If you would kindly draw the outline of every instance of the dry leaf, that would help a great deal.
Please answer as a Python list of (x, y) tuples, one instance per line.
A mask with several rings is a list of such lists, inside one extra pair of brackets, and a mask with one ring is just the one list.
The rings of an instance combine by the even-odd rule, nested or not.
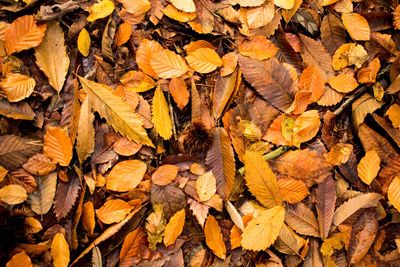
[(220, 70), (221, 76), (226, 76), (232, 74), (235, 70), (237, 66), (238, 58), (238, 54), (233, 52), (231, 52), (226, 54), (221, 58), (223, 63), (223, 64)]
[(191, 68), (196, 71), (203, 74), (213, 72), (216, 68), (221, 67), (223, 63), (221, 59), (217, 53), (213, 50), (209, 48), (199, 48), (192, 52), (188, 53), (188, 56), (185, 58)]
[(158, 86), (155, 91), (153, 98), (152, 105), (152, 122), (157, 132), (162, 138), (167, 140), (171, 138), (172, 134), (172, 129), (173, 127), (171, 117), (169, 111), (169, 106), (166, 100), (163, 92), (159, 86)]
[(211, 215), (208, 215), (206, 223), (204, 227), (205, 240), (207, 245), (213, 252), (216, 256), (222, 259), (225, 259), (226, 255), (226, 248), (221, 231), (221, 229), (218, 224), (217, 220)]
[(14, 205), (19, 204), (27, 200), (28, 196), (26, 191), (24, 187), (23, 187), (19, 185), (13, 184), (11, 185), (7, 185), (1, 188), (0, 189), (0, 200), (5, 203), (10, 205)]
[(129, 39), (131, 35), (132, 31), (132, 27), (130, 23), (128, 22), (123, 22), (118, 28), (118, 29), (115, 34), (115, 44), (116, 46), (120, 46), (126, 43)]
[(312, 210), (302, 203), (299, 203), (295, 205), (290, 205), (286, 208), (285, 221), (290, 227), (298, 233), (304, 235), (318, 237), (320, 236), (318, 222)]
[(168, 246), (174, 244), (177, 238), (182, 232), (184, 226), (185, 220), (185, 209), (182, 209), (174, 214), (169, 221), (165, 228), (164, 233), (164, 238), (163, 240), (165, 245)]
[(151, 65), (151, 59), (154, 54), (158, 52), (163, 51), (163, 48), (158, 42), (146, 39), (144, 39), (141, 43), (136, 53), (136, 61), (140, 69), (145, 73), (153, 77), (157, 77), (156, 73), (153, 69)]
[(38, 190), (29, 195), (29, 200), (32, 210), (39, 215), (43, 215), (48, 213), (51, 208), (56, 193), (57, 177), (57, 173), (53, 172), (46, 177), (38, 177), (38, 183), (39, 185)]
[(71, 141), (69, 137), (66, 132), (62, 129), (57, 127), (49, 127), (46, 132), (44, 139), (44, 146), (43, 150), (45, 155), (47, 156), (55, 162), (62, 166), (68, 166), (72, 158), (72, 146)]
[(338, 166), (344, 164), (349, 160), (351, 155), (353, 151), (353, 145), (350, 144), (338, 143), (334, 145), (326, 156), (326, 160), (332, 164)]
[(8, 170), (1, 166), (0, 167), (0, 182), (2, 182), (7, 175), (8, 171)]
[(279, 191), (283, 201), (293, 204), (297, 203), (301, 201), (310, 194), (306, 186), (303, 181), (292, 179), (279, 179), (277, 182), (279, 187)]
[(148, 249), (144, 249), (148, 244), (147, 240), (146, 235), (141, 227), (139, 227), (130, 233), (126, 236), (121, 249), (119, 256), (119, 265), (126, 267), (136, 264), (141, 260), (143, 256), (146, 257), (149, 253)]
[(23, 251), (16, 254), (7, 262), (6, 267), (33, 267), (30, 257)]
[(387, 194), (388, 194), (388, 199), (393, 206), (399, 211), (400, 211), (400, 178), (399, 176), (395, 176), (391, 183), (390, 183)]
[(114, 4), (112, 0), (102, 0), (97, 3), (93, 4), (89, 9), (90, 14), (89, 15), (86, 19), (90, 22), (93, 22), (98, 19), (104, 18), (108, 16), (113, 12), (115, 8)]
[(392, 123), (393, 127), (398, 128), (400, 128), (400, 105), (399, 105), (395, 103), (390, 106), (390, 108), (386, 111), (385, 115), (389, 117), (389, 118)]
[(363, 68), (359, 70), (357, 74), (357, 78), (359, 83), (375, 83), (377, 75), (381, 67), (380, 61), (379, 58), (376, 58), (369, 62), (368, 66)]
[(130, 212), (132, 208), (128, 203), (120, 199), (113, 199), (106, 202), (105, 202), (103, 206), (96, 210), (96, 214), (98, 218), (102, 223), (107, 224), (118, 223), (122, 221)]
[(185, 82), (182, 78), (172, 78), (169, 84), (169, 91), (178, 107), (181, 111), (188, 104), (190, 95), (189, 91)]
[(140, 15), (146, 13), (151, 7), (151, 3), (147, 0), (138, 0), (134, 1), (126, 0), (116, 0), (123, 5), (123, 6), (127, 11), (128, 12), (135, 15)]
[(80, 32), (78, 36), (77, 42), (77, 46), (79, 51), (82, 55), (86, 57), (89, 55), (91, 44), (91, 40), (90, 36), (88, 32), (84, 27)]
[(50, 173), (55, 170), (56, 166), (50, 159), (43, 154), (37, 154), (33, 156), (27, 161), (27, 162), (22, 165), (24, 169), (32, 174), (40, 176), (48, 175)]
[(67, 267), (69, 263), (70, 259), (70, 255), (69, 246), (63, 234), (61, 233), (56, 233), (51, 243), (51, 254), (53, 261), (53, 263), (54, 267)]
[(143, 162), (138, 160), (128, 160), (117, 163), (110, 172), (106, 179), (106, 189), (115, 191), (120, 192), (124, 192), (128, 191), (137, 187), (142, 180), (145, 173), (147, 169), (147, 165)]
[(353, 73), (349, 72), (350, 73), (343, 73), (336, 76), (332, 76), (328, 81), (330, 86), (337, 91), (341, 93), (348, 93), (352, 91), (357, 88), (359, 84), (358, 83), (356, 79), (354, 77)]
[(176, 177), (178, 173), (179, 169), (177, 166), (173, 165), (166, 164), (161, 166), (153, 173), (152, 178), (152, 182), (157, 185), (163, 186), (168, 184), (172, 182)]
[(238, 49), (240, 54), (257, 60), (262, 60), (267, 59), (273, 57), (277, 54), (279, 50), (271, 41), (267, 39), (263, 36), (253, 36), (250, 40), (246, 41), (239, 45)]
[(366, 152), (365, 156), (361, 159), (357, 166), (357, 171), (358, 175), (363, 182), (369, 185), (371, 184), (371, 183), (377, 175), (380, 169), (380, 166), (381, 160), (378, 154), (375, 150), (371, 150)]
[(89, 201), (83, 205), (82, 216), (82, 224), (87, 233), (91, 236), (93, 235), (95, 226), (95, 212), (93, 202)]
[(226, 209), (228, 212), (230, 216), (230, 217), (234, 223), (239, 229), (243, 231), (244, 229), (244, 224), (242, 218), (237, 210), (232, 203), (228, 200), (225, 205)]
[(149, 90), (155, 87), (156, 85), (155, 81), (153, 79), (142, 72), (138, 71), (127, 71), (120, 79), (120, 80), (125, 89), (127, 95), (131, 91), (139, 93), (140, 92), (144, 92)]
[(290, 9), (294, 7), (295, 0), (274, 0), (274, 4), (279, 7), (285, 9)]
[(213, 171), (209, 171), (199, 177), (196, 181), (196, 191), (200, 201), (202, 202), (210, 200), (212, 196), (216, 193), (216, 180), (212, 172)]
[(320, 122), (319, 115), (317, 110), (310, 110), (305, 112), (298, 117), (296, 119), (293, 126), (293, 137), (292, 141), (295, 146), (299, 146), (301, 143), (306, 142), (314, 138), (318, 131), (321, 123)]
[(310, 92), (311, 94), (311, 98), (312, 102), (315, 102), (319, 100), (323, 94), (325, 90), (325, 83), (323, 75), (321, 73), (319, 68), (312, 65), (313, 66), (310, 66), (305, 69), (300, 77), (298, 87), (300, 91)]
[(0, 87), (6, 95), (8, 100), (11, 102), (17, 102), (29, 97), (32, 93), (36, 84), (34, 79), (22, 74), (14, 73), (6, 76), (7, 77), (0, 82)]
[(370, 28), (368, 22), (364, 17), (357, 13), (344, 13), (341, 18), (344, 25), (344, 26), (350, 35), (352, 39), (353, 39), (357, 41), (369, 41), (370, 39)]
[(90, 155), (94, 151), (95, 145), (94, 138), (95, 140), (95, 132), (93, 124), (95, 117), (90, 108), (89, 97), (86, 97), (81, 106), (79, 117), (77, 133), (76, 150), (80, 163), (83, 163)]
[(189, 13), (178, 10), (177, 8), (172, 5), (167, 5), (162, 11), (166, 16), (170, 17), (170, 18), (180, 22), (187, 22), (192, 20), (196, 17), (196, 13)]
[[(186, 72), (190, 70), (183, 57), (169, 50), (164, 49), (159, 51), (155, 51), (151, 56), (150, 63), (151, 68), (158, 77), (166, 79), (175, 77), (179, 77), (183, 76)], [(141, 69), (146, 72), (143, 68)], [(222, 66), (222, 61), (221, 64)]]

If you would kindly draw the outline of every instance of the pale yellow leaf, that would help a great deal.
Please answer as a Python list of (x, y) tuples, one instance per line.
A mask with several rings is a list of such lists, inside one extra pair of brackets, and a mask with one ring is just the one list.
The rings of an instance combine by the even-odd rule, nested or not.
[(176, 212), (171, 218), (165, 228), (164, 233), (164, 239), (163, 239), (165, 246), (168, 246), (174, 244), (177, 238), (182, 232), (184, 226), (185, 220), (185, 209)]
[(356, 40), (357, 41), (369, 41), (370, 39), (370, 28), (368, 22), (364, 17), (357, 13), (344, 13), (346, 14), (342, 14), (342, 20), (343, 24), (350, 35), (352, 39)]
[(117, 223), (121, 221), (129, 214), (132, 209), (132, 207), (126, 202), (120, 199), (113, 199), (104, 203), (104, 205), (100, 208), (96, 210), (96, 214), (98, 218), (102, 223), (107, 224)]
[(151, 67), (155, 73), (158, 77), (166, 79), (175, 77), (179, 77), (185, 74), (189, 69), (187, 64), (183, 57), (177, 54), (172, 51), (165, 49), (156, 52), (151, 55), (150, 63)]
[(358, 68), (360, 68), (368, 59), (369, 58), (368, 53), (362, 45), (352, 45), (354, 46), (350, 46), (350, 48), (348, 52), (348, 61), (349, 65), (354, 65)]
[(247, 22), (249, 29), (254, 29), (262, 27), (269, 24), (273, 19), (275, 14), (275, 7), (273, 2), (271, 1), (266, 1), (263, 5), (259, 7), (247, 8), (245, 10), (245, 14)]
[(258, 36), (254, 36), (248, 41), (243, 42), (239, 47), (239, 53), (245, 56), (252, 58), (252, 59), (261, 60), (267, 59), (275, 56), (279, 50), (273, 43), (264, 36), (262, 36), (256, 35)]
[(357, 166), (357, 171), (358, 175), (363, 182), (369, 185), (370, 185), (373, 180), (377, 175), (380, 169), (380, 166), (381, 160), (378, 154), (375, 150), (371, 150), (366, 152), (365, 156), (361, 159)]
[(171, 138), (172, 134), (172, 126), (173, 128), (172, 122), (169, 111), (169, 106), (166, 100), (163, 92), (159, 86), (158, 86), (155, 91), (153, 98), (152, 105), (152, 122), (157, 132), (162, 138), (167, 140)]
[(110, 172), (106, 179), (106, 189), (119, 192), (124, 192), (128, 191), (137, 187), (142, 180), (145, 173), (147, 169), (147, 165), (143, 162), (139, 160), (127, 160), (117, 163)]
[(29, 195), (29, 200), (32, 210), (39, 215), (43, 215), (48, 213), (52, 206), (56, 191), (57, 179), (57, 173), (55, 172), (50, 174), (46, 177), (39, 177), (38, 182), (39, 186), (37, 191), (34, 192)]
[(64, 34), (57, 21), (53, 21), (48, 24), (45, 36), (42, 43), (38, 46), (35, 50), (36, 63), (45, 74), (48, 79), (50, 84), (58, 93), (62, 90), (68, 70), (70, 62), (66, 49), (64, 42)]
[(356, 79), (355, 80), (354, 75), (351, 71), (347, 73), (343, 73), (336, 76), (333, 76), (329, 78), (329, 84), (332, 88), (341, 93), (348, 93), (352, 91), (357, 88), (359, 84), (358, 83)]
[(193, 0), (170, 0), (170, 1), (174, 7), (175, 6), (176, 8), (185, 12), (195, 12), (196, 10), (195, 4), (194, 4)]
[(78, 158), (81, 163), (94, 151), (95, 143), (94, 144), (95, 136), (95, 132), (93, 124), (94, 119), (94, 115), (91, 111), (89, 104), (89, 98), (91, 97), (86, 97), (81, 106), (78, 124), (76, 143), (76, 150)]
[(143, 119), (125, 102), (119, 97), (113, 94), (111, 88), (105, 85), (101, 84), (79, 77), (81, 83), (89, 97), (93, 109), (99, 113), (101, 117), (105, 118), (108, 124), (109, 124), (118, 132), (129, 139), (141, 144), (147, 145), (152, 147), (154, 146), (152, 142), (149, 138), (146, 131), (143, 127)]
[(189, 53), (186, 57), (186, 59), (190, 67), (194, 70), (200, 73), (209, 73), (213, 71), (218, 67), (222, 66), (223, 63), (221, 59), (217, 53), (213, 50), (209, 48), (199, 48), (194, 51)]
[(216, 256), (222, 259), (225, 259), (226, 255), (226, 247), (224, 242), (223, 239), (222, 233), (217, 221), (212, 215), (209, 215), (206, 222), (204, 229), (205, 239), (207, 245), (213, 252)]
[(27, 193), (24, 187), (14, 184), (10, 184), (12, 185), (7, 185), (1, 188), (0, 189), (0, 200), (5, 203), (10, 205), (14, 205), (19, 204), (23, 202), (28, 198)]
[(67, 267), (70, 260), (70, 253), (69, 246), (63, 234), (61, 233), (56, 233), (54, 237), (53, 238), (51, 245), (51, 254), (53, 261), (53, 263), (54, 267)]
[(388, 199), (393, 206), (400, 212), (400, 176), (395, 176), (390, 185), (389, 186), (387, 194), (388, 194)]
[(29, 97), (32, 93), (36, 84), (34, 79), (22, 74), (17, 73), (13, 73), (8, 75), (0, 83), (0, 87), (7, 97), (10, 102), (17, 102)]
[(212, 172), (213, 171), (209, 171), (199, 177), (196, 181), (196, 189), (200, 202), (207, 201), (216, 193), (216, 180)]
[(274, 3), (275, 5), (284, 9), (292, 9), (294, 7), (295, 1), (296, 0), (274, 0)]
[(243, 220), (239, 213), (232, 203), (228, 200), (225, 205), (226, 209), (228, 212), (230, 216), (230, 217), (234, 223), (239, 229), (243, 231), (244, 229), (244, 225)]
[(114, 4), (112, 0), (102, 0), (88, 8), (90, 13), (88, 17), (86, 19), (90, 22), (92, 22), (98, 19), (104, 18), (108, 16), (113, 12), (115, 8)]
[(62, 166), (68, 166), (72, 158), (72, 151), (73, 147), (70, 139), (66, 132), (62, 129), (57, 127), (49, 127), (46, 132), (44, 139), (44, 146), (43, 150), (45, 155), (47, 156), (55, 162)]
[(285, 214), (285, 210), (283, 206), (276, 206), (266, 210), (260, 211), (260, 215), (249, 222), (243, 231), (241, 244), (244, 249), (259, 251), (264, 250), (271, 246), (275, 241), (279, 235), (279, 234), (284, 223)]
[(282, 201), (281, 196), (279, 191), (279, 187), (275, 175), (271, 169), (268, 164), (262, 156), (256, 152), (246, 151), (244, 156), (245, 174), (246, 185), (247, 185), (251, 193), (255, 196), (258, 201), (266, 207), (278, 206), (282, 205)]
[(83, 56), (87, 57), (89, 54), (90, 49), (91, 45), (91, 40), (90, 36), (88, 32), (84, 27), (80, 32), (78, 36), (77, 42), (77, 46), (79, 51)]
[(30, 258), (25, 252), (26, 251), (23, 251), (16, 254), (7, 262), (6, 267), (31, 267), (33, 266)]
[(395, 103), (393, 104), (392, 104), (385, 114), (385, 115), (389, 117), (389, 118), (392, 123), (393, 127), (398, 128), (400, 128), (400, 105)]

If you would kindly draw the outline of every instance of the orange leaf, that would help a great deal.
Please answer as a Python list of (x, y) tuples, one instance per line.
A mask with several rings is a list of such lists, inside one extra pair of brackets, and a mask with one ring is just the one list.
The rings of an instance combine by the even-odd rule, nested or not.
[(389, 186), (387, 194), (388, 194), (388, 199), (393, 206), (398, 210), (396, 211), (400, 211), (400, 176), (395, 176), (390, 185)]
[(33, 156), (27, 161), (27, 162), (23, 164), (23, 168), (30, 173), (35, 175), (42, 176), (50, 174), (51, 172), (55, 170), (56, 166), (49, 158), (42, 154), (37, 154)]
[(95, 226), (95, 215), (94, 206), (92, 202), (90, 200), (83, 205), (82, 216), (82, 224), (87, 233), (91, 236), (93, 235)]
[(127, 42), (129, 39), (132, 32), (132, 27), (130, 23), (126, 22), (125, 22), (119, 26), (114, 38), (115, 38), (115, 44), (116, 46), (120, 46)]
[(357, 13), (346, 13), (342, 14), (342, 20), (343, 24), (350, 35), (352, 39), (356, 40), (357, 41), (369, 41), (370, 39), (370, 28), (368, 22), (364, 17)]
[(398, 128), (400, 128), (400, 105), (395, 103), (396, 104), (391, 105), (390, 107), (385, 114), (385, 115), (389, 117), (389, 118), (392, 123), (393, 127)]
[(233, 73), (236, 68), (238, 60), (238, 56), (235, 52), (231, 52), (226, 54), (222, 57), (222, 60), (223, 64), (220, 70), (221, 77), (222, 76), (226, 76)]
[(119, 267), (125, 267), (134, 266), (143, 256), (147, 256), (149, 252), (147, 241), (146, 235), (142, 228), (138, 226), (138, 228), (127, 235), (123, 243), (119, 256)]
[(7, 98), (10, 102), (17, 102), (22, 100), (30, 96), (34, 90), (36, 83), (34, 79), (28, 76), (21, 74), (17, 73), (13, 73), (8, 75), (0, 83), (0, 87), (4, 92), (6, 94)]
[(359, 84), (358, 83), (356, 79), (355, 80), (354, 75), (351, 71), (347, 73), (343, 73), (336, 76), (332, 76), (329, 80), (329, 84), (332, 88), (341, 93), (348, 93), (352, 91), (357, 88)]
[(174, 78), (176, 77), (172, 78), (169, 84), (169, 91), (178, 107), (181, 110), (186, 106), (189, 101), (190, 94), (186, 84), (184, 80), (181, 78)]
[(137, 0), (133, 1), (129, 0), (116, 0), (123, 5), (123, 6), (127, 11), (128, 12), (135, 15), (140, 15), (146, 13), (151, 7), (151, 3), (147, 0)]
[(187, 22), (192, 20), (196, 17), (196, 13), (190, 13), (179, 10), (175, 7), (172, 5), (167, 5), (162, 11), (165, 15), (171, 18), (180, 22)]
[(166, 49), (162, 49), (164, 50), (158, 51), (151, 55), (150, 63), (151, 67), (155, 73), (158, 77), (166, 79), (168, 78), (179, 77), (185, 74), (189, 69), (183, 57), (179, 55), (172, 51)]
[(5, 203), (10, 205), (14, 205), (19, 204), (25, 201), (28, 197), (27, 193), (24, 187), (21, 186), (16, 184), (10, 184), (0, 188), (0, 200)]
[(135, 154), (141, 149), (142, 145), (140, 144), (138, 144), (124, 137), (114, 143), (113, 148), (114, 151), (118, 154), (124, 156), (131, 156)]
[(178, 173), (179, 169), (178, 167), (174, 165), (167, 164), (161, 166), (156, 170), (152, 176), (152, 181), (154, 184), (163, 186), (168, 184), (172, 182), (176, 177)]
[(359, 70), (357, 74), (358, 82), (361, 83), (375, 83), (376, 81), (376, 77), (380, 69), (381, 65), (379, 59), (380, 58), (374, 58), (368, 65), (368, 66), (363, 68)]
[(282, 200), (287, 202), (293, 204), (297, 203), (301, 201), (310, 194), (305, 184), (301, 180), (289, 179), (285, 178), (283, 179), (279, 179), (278, 181), (279, 191), (282, 197)]
[(31, 267), (33, 266), (30, 258), (25, 252), (26, 251), (23, 251), (16, 254), (7, 262), (6, 267)]
[(226, 248), (221, 231), (221, 230), (216, 219), (211, 215), (209, 215), (206, 222), (204, 229), (205, 239), (207, 245), (213, 252), (216, 256), (222, 259), (225, 259), (226, 255)]
[(324, 78), (319, 68), (318, 68), (313, 65), (311, 65), (305, 69), (300, 77), (299, 83), (298, 86), (300, 91), (304, 91), (311, 92), (311, 99), (314, 103), (315, 102), (319, 100), (323, 94), (325, 90), (325, 83)]
[(121, 221), (125, 218), (127, 214), (129, 214), (132, 209), (132, 207), (126, 202), (120, 199), (113, 199), (108, 201), (99, 209), (95, 211), (98, 218), (102, 223), (107, 224), (117, 223)]
[(262, 36), (254, 36), (248, 41), (243, 42), (239, 47), (239, 53), (245, 56), (252, 58), (252, 59), (261, 60), (267, 59), (275, 56), (279, 50), (270, 40), (266, 39), (266, 37)]
[(200, 40), (189, 43), (185, 48), (185, 50), (188, 54), (193, 52), (198, 49), (203, 48), (209, 48), (213, 50), (216, 50), (216, 46), (215, 48), (210, 42), (203, 40)]
[(397, 5), (397, 6), (393, 14), (393, 24), (395, 29), (398, 30), (400, 29), (400, 5)]
[(190, 53), (186, 57), (186, 59), (190, 67), (194, 70), (200, 73), (209, 73), (213, 71), (218, 67), (222, 66), (223, 63), (221, 59), (217, 53), (213, 50), (209, 48), (200, 48)]
[(318, 111), (316, 110), (310, 110), (305, 112), (298, 117), (296, 119), (293, 128), (293, 144), (297, 146), (298, 145), (302, 143), (310, 140), (315, 137), (319, 129), (319, 127), (321, 123), (319, 117)]
[(176, 8), (185, 12), (194, 12), (196, 11), (196, 7), (194, 2), (192, 1), (194, 0), (170, 0), (170, 1), (174, 7), (175, 6)]
[(353, 149), (353, 145), (350, 144), (338, 143), (331, 147), (331, 149), (329, 152), (326, 156), (326, 160), (332, 164), (335, 165), (341, 165), (347, 162), (349, 159), (352, 153)]
[(43, 150), (45, 155), (46, 155), (55, 162), (62, 166), (68, 166), (72, 158), (72, 144), (70, 139), (66, 132), (62, 129), (57, 127), (49, 127), (46, 132), (44, 139), (44, 146)]
[(152, 56), (153, 55), (158, 52), (163, 50), (163, 48), (158, 42), (146, 39), (144, 39), (141, 43), (136, 52), (136, 61), (140, 69), (145, 73), (153, 77), (157, 77), (157, 75), (153, 69), (150, 63)]
[(176, 212), (171, 218), (165, 228), (164, 233), (164, 242), (165, 246), (168, 246), (174, 244), (177, 238), (182, 232), (185, 222), (185, 209)]
[(143, 162), (138, 160), (127, 160), (118, 163), (112, 169), (107, 177), (106, 182), (106, 189), (115, 191), (120, 192), (125, 192), (130, 190), (136, 187), (141, 181), (147, 169), (147, 165)]
[(44, 24), (37, 26), (34, 19), (34, 15), (27, 15), (18, 18), (11, 24), (5, 32), (5, 46), (8, 54), (10, 54), (35, 47), (39, 45), (42, 41), (44, 37), (46, 29), (46, 24)]
[(367, 152), (366, 152), (365, 156), (361, 159), (357, 166), (357, 171), (358, 175), (363, 182), (369, 185), (370, 185), (373, 180), (377, 175), (380, 169), (380, 166), (381, 160), (378, 154), (375, 150), (371, 150)]

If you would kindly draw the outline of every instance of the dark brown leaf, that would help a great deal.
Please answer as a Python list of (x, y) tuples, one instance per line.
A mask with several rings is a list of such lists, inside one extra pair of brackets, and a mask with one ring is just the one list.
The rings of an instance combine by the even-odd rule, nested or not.
[(316, 196), (317, 202), (316, 206), (318, 218), (319, 228), (321, 238), (323, 239), (327, 238), (331, 227), (335, 208), (336, 200), (336, 192), (335, 183), (332, 176), (328, 176), (325, 180), (318, 184), (316, 191)]
[(42, 148), (41, 142), (32, 139), (21, 137), (14, 135), (4, 135), (0, 137), (0, 165), (7, 169), (12, 170), (20, 166), (30, 157), (37, 153), (41, 152)]
[(54, 208), (57, 220), (60, 220), (67, 216), (70, 211), (74, 205), (78, 196), (78, 193), (80, 189), (80, 182), (78, 177), (74, 176), (70, 178), (69, 183), (59, 182), (58, 184), (55, 197), (55, 203)]

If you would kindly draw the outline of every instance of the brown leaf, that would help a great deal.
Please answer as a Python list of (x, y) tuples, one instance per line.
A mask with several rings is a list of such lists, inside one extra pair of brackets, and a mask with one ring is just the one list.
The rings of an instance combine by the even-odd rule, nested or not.
[(165, 186), (159, 186), (153, 184), (151, 188), (151, 200), (152, 204), (159, 204), (163, 207), (164, 213), (167, 219), (168, 219), (174, 214), (178, 211), (182, 209), (186, 204), (186, 199), (185, 195), (181, 189), (170, 184)]
[(287, 206), (285, 216), (285, 222), (294, 230), (298, 233), (304, 235), (319, 237), (320, 235), (319, 231), (318, 222), (314, 214), (311, 209), (310, 209), (302, 203), (299, 203), (295, 205), (291, 205)]
[(42, 145), (40, 141), (36, 141), (32, 139), (16, 136), (18, 135), (4, 135), (0, 137), (0, 165), (9, 170), (15, 169), (21, 165), (29, 159), (29, 158), (42, 150)]
[(70, 178), (68, 183), (60, 182), (58, 184), (55, 197), (55, 202), (54, 209), (57, 219), (60, 220), (67, 216), (71, 210), (75, 203), (78, 196), (78, 193), (80, 189), (80, 180), (75, 176)]
[(56, 166), (50, 159), (43, 154), (37, 154), (28, 159), (29, 160), (25, 163), (24, 163), (22, 167), (27, 171), (32, 174), (40, 176), (48, 175), (50, 173), (55, 170)]
[(323, 18), (320, 29), (321, 33), (321, 38), (322, 42), (329, 51), (331, 55), (335, 52), (337, 48), (339, 48), (342, 44), (346, 43), (346, 32), (339, 18), (338, 18), (332, 14), (328, 14)]
[(319, 183), (316, 190), (316, 195), (317, 201), (316, 208), (318, 217), (319, 229), (321, 238), (323, 239), (327, 238), (331, 227), (334, 213), (335, 209), (336, 201), (337, 196), (336, 195), (335, 182), (332, 177), (333, 176), (328, 176), (325, 180)]
[(138, 226), (138, 228), (127, 235), (124, 240), (121, 250), (119, 254), (119, 266), (123, 266), (126, 267), (134, 265), (138, 263), (149, 254), (152, 253), (146, 248), (148, 244), (146, 236), (142, 228)]
[(213, 115), (215, 119), (219, 119), (225, 110), (226, 110), (236, 94), (242, 81), (240, 72), (236, 70), (231, 74), (227, 76), (222, 77), (222, 75), (217, 78), (215, 85), (213, 97)]

